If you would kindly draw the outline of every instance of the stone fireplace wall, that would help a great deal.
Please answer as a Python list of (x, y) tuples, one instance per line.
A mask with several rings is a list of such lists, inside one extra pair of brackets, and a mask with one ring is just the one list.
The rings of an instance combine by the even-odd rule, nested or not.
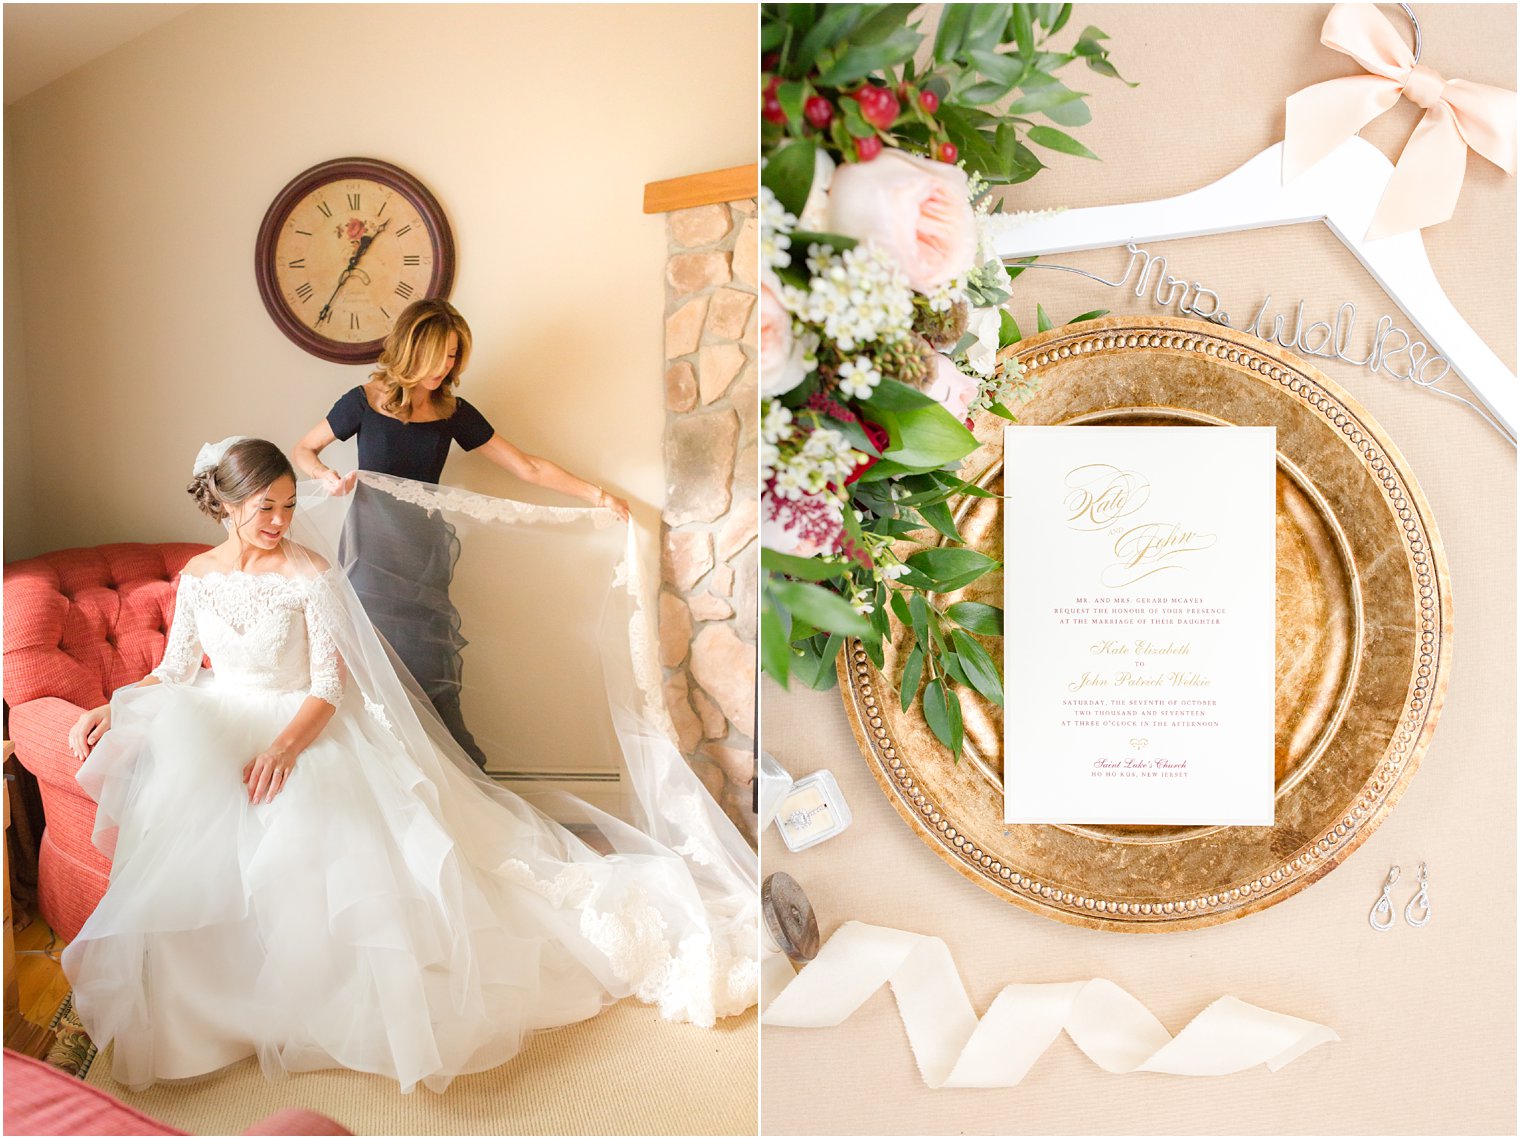
[(751, 804), (755, 762), (758, 552), (757, 424), (758, 408), (757, 271), (758, 235), (754, 199), (680, 209), (667, 213), (665, 373), (667, 502), (663, 518), (659, 636), (667, 704), (684, 754), (708, 789), (747, 834), (756, 834)]

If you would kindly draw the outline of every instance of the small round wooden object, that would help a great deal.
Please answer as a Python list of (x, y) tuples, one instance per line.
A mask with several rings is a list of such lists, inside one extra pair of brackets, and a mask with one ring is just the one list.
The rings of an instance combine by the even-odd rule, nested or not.
[(798, 882), (785, 872), (777, 872), (767, 876), (762, 885), (762, 906), (768, 930), (777, 945), (792, 961), (801, 963), (810, 961), (817, 955), (820, 945), (819, 927), (812, 905)]

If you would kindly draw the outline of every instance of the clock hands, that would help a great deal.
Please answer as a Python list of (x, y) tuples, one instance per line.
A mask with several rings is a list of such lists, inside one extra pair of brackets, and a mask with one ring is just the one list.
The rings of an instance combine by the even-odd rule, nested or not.
[(347, 281), (355, 272), (359, 262), (376, 237), (385, 230), (389, 223), (388, 218), (371, 234), (367, 234), (361, 238), (354, 253), (338, 279), (333, 292), (320, 311), (314, 323), (318, 325), (331, 318), (331, 304)]

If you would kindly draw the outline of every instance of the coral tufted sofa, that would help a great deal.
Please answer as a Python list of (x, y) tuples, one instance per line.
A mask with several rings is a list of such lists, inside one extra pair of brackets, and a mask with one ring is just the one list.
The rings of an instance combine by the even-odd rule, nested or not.
[(39, 779), (46, 823), (40, 847), (39, 902), (42, 915), (62, 939), (73, 939), (106, 890), (110, 863), (91, 843), (96, 808), (74, 779), (81, 762), (68, 750), (67, 733), (82, 711), (106, 702), (116, 689), (141, 679), (161, 660), (172, 615), (177, 574), (188, 560), (209, 547), (190, 543), (126, 543), (58, 551), (4, 566), (3, 692), (10, 709), (9, 728), (17, 759)]

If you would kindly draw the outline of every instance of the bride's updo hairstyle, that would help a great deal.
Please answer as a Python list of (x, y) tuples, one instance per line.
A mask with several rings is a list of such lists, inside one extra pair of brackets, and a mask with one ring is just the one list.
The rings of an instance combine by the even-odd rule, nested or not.
[(405, 416), (410, 408), (410, 393), (419, 383), (436, 375), (444, 365), (450, 333), (458, 335), (458, 350), (454, 364), (433, 397), (440, 416), (446, 418), (454, 412), (454, 390), (469, 359), (472, 342), (469, 326), (454, 306), (442, 298), (426, 298), (411, 303), (400, 314), (385, 341), (372, 378), (382, 388), (379, 410), (392, 415)]
[(263, 439), (247, 438), (232, 444), (216, 465), (194, 476), (187, 488), (200, 510), (215, 521), (222, 522), (229, 516), (230, 508), (263, 491), (283, 476), (296, 477), (291, 463), (282, 450), (273, 443)]

